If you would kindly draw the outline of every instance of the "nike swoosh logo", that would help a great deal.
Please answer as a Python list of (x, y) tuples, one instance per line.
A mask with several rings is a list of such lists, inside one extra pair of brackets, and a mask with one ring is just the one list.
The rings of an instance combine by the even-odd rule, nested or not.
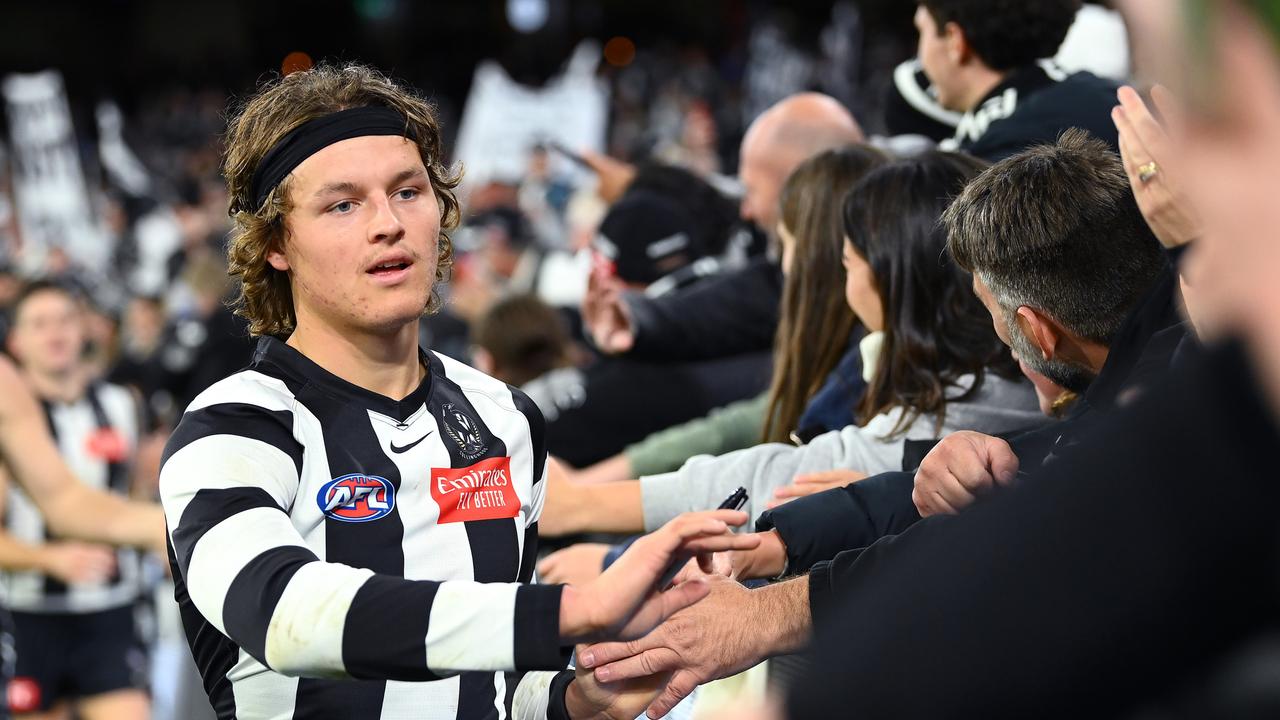
[(394, 441), (390, 444), (391, 451), (395, 453), (403, 453), (411, 449), (431, 435), (431, 431), (429, 431), (420, 438), (404, 446), (397, 447)]

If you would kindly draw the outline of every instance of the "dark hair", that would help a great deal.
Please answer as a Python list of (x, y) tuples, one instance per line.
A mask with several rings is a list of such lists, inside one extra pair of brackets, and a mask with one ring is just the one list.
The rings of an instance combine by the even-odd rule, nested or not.
[(520, 386), (554, 369), (569, 364), (570, 342), (564, 319), (552, 308), (533, 295), (516, 295), (498, 301), (476, 322), (472, 330), (473, 343), (491, 354), (494, 361), (494, 374), (508, 384)]
[(639, 165), (635, 176), (627, 187), (628, 192), (635, 190), (649, 190), (679, 203), (686, 209), (697, 224), (695, 235), (705, 239), (707, 253), (713, 255), (722, 253), (740, 222), (736, 203), (699, 176), (683, 168), (654, 162)]
[(536, 243), (536, 234), (527, 217), (519, 208), (505, 205), (499, 205), (476, 214), (466, 220), (465, 225), (471, 228), (484, 228), (495, 227), (500, 228), (505, 237), (506, 245), (514, 251), (521, 251)]
[(53, 292), (61, 294), (74, 302), (78, 302), (83, 296), (80, 292), (64, 283), (53, 280), (39, 279), (26, 283), (16, 295), (9, 306), (11, 316), (16, 320), (22, 306), (33, 296), (46, 292)]
[[(943, 423), (947, 401), (965, 399), (978, 391), (989, 368), (1012, 379), (1018, 372), (1012, 357), (995, 333), (989, 315), (972, 290), (970, 276), (950, 258), (939, 219), (954, 194), (987, 166), (983, 161), (962, 154), (931, 151), (912, 159), (898, 161), (870, 172), (850, 193), (844, 203), (844, 232), (853, 248), (870, 266), (884, 310), (884, 338), (878, 364), (858, 409), (861, 424), (894, 407), (906, 409), (890, 436), (900, 433), (922, 414), (937, 414), (939, 428)], [(974, 375), (974, 384), (958, 397), (947, 398), (946, 390), (965, 375)]]
[(286, 240), (285, 217), (294, 208), (290, 192), (292, 176), (285, 178), (258, 208), (251, 197), (254, 173), (268, 151), (288, 133), (308, 121), (345, 109), (368, 106), (386, 106), (404, 115), (409, 136), (414, 138), (440, 209), (441, 220), (435, 282), (425, 304), (427, 313), (437, 311), (442, 305), (438, 295), (439, 285), (447, 280), (452, 263), (452, 246), (448, 233), (459, 221), (459, 204), (452, 190), (460, 183), (460, 175), (444, 164), (443, 139), (434, 106), (410, 89), (370, 67), (354, 63), (339, 66), (325, 63), (268, 81), (233, 112), (226, 132), (223, 171), (227, 184), (233, 227), (227, 249), (228, 273), (239, 281), (239, 294), (233, 302), (234, 312), (249, 321), (250, 334), (284, 336), (292, 332), (296, 324), (289, 273), (276, 270), (265, 259)]
[(1080, 0), (920, 0), (920, 4), (931, 14), (941, 35), (947, 23), (956, 23), (977, 56), (992, 70), (1003, 71), (1055, 56), (1063, 42), (1081, 6)]
[(779, 321), (774, 344), (774, 366), (762, 438), (763, 442), (785, 442), (795, 429), (806, 406), (848, 349), (849, 337), (857, 321), (843, 297), (844, 276), (840, 262), (842, 238), (841, 202), (846, 193), (869, 171), (888, 162), (888, 156), (869, 145), (856, 145), (824, 152), (800, 164), (785, 181), (780, 194), (780, 220), (795, 239), (795, 254), (783, 287)]
[(943, 216), (952, 254), (961, 265), (980, 277), (1009, 319), (1022, 304), (1042, 310), (1075, 334), (1108, 345), (1136, 301), (1153, 281), (1166, 261), (1138, 208), (1121, 161), (1106, 144), (1075, 128), (1064, 133), (1056, 143), (1036, 146), (1001, 161), (970, 183)]

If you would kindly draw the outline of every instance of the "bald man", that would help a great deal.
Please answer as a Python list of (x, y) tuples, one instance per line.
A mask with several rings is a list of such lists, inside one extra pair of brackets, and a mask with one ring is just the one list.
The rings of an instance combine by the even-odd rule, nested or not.
[(740, 150), (739, 179), (744, 189), (740, 213), (744, 221), (751, 222), (772, 233), (777, 225), (779, 192), (787, 177), (803, 161), (824, 151), (864, 141), (863, 133), (853, 116), (836, 99), (817, 93), (800, 93), (786, 98), (772, 106), (754, 120), (743, 137)]
[[(598, 348), (609, 354), (627, 353), (631, 357), (662, 362), (714, 359), (771, 348), (777, 322), (782, 279), (776, 262), (760, 257), (741, 269), (659, 298), (647, 298), (639, 294), (615, 292), (593, 286), (582, 306), (584, 320)], [(751, 123), (741, 143), (739, 175), (744, 191), (740, 208), (741, 218), (772, 234), (777, 224), (779, 191), (790, 173), (805, 160), (824, 151), (862, 142), (865, 136), (851, 113), (833, 98), (817, 93), (801, 93), (789, 96), (770, 107)]]

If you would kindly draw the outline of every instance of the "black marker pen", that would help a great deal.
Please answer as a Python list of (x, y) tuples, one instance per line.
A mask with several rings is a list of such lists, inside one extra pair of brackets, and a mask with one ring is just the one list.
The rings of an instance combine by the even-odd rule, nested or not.
[[(716, 510), (740, 510), (747, 502), (749, 497), (745, 487), (740, 487), (718, 506)], [(671, 583), (675, 576), (683, 566), (683, 563), (678, 563), (677, 560), (673, 560), (664, 573), (659, 582), (659, 587), (664, 588)]]

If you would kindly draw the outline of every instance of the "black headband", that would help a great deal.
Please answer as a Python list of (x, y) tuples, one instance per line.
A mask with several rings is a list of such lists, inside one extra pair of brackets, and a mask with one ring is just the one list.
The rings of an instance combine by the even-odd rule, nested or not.
[(270, 192), (294, 169), (306, 159), (320, 150), (339, 141), (363, 136), (396, 135), (413, 138), (404, 115), (397, 111), (383, 106), (361, 106), (340, 111), (307, 121), (284, 136), (268, 151), (256, 168), (251, 185), (252, 211), (261, 208)]

